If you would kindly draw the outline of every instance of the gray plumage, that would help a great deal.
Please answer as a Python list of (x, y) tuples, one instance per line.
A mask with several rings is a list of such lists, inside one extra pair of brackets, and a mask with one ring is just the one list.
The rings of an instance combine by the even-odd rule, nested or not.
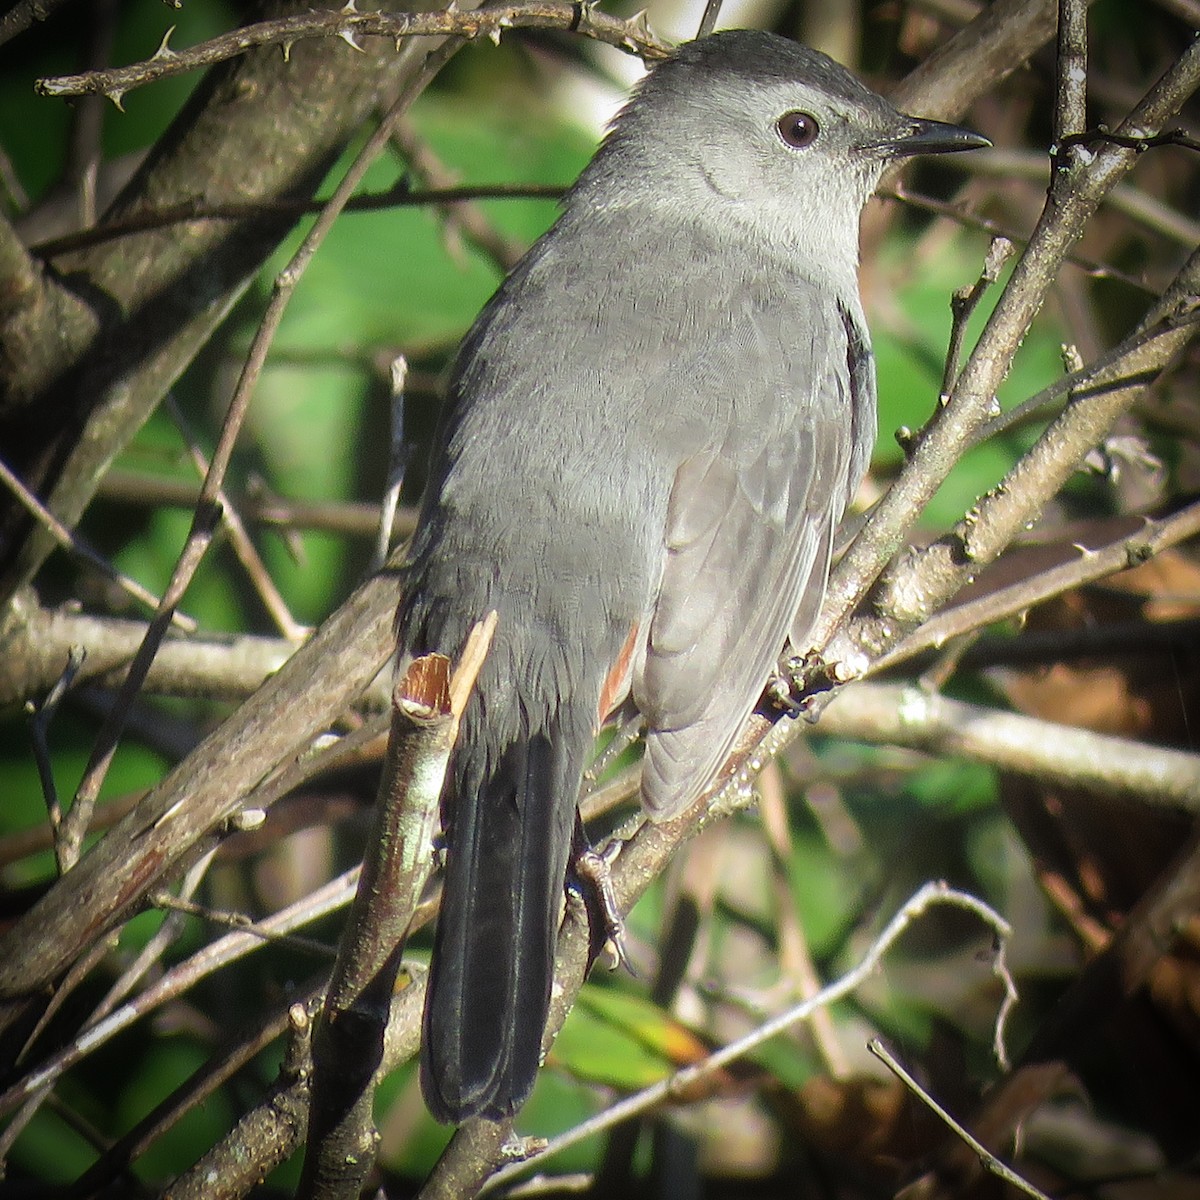
[[(558, 223), (529, 251), (485, 308), (460, 350), (401, 604), (398, 628), (404, 653), (457, 653), (469, 628), (494, 607), (500, 615), (496, 636), (463, 721), (442, 798), (450, 848), (426, 1011), (421, 1077), (430, 1109), (441, 1119), (508, 1116), (526, 1099), (536, 1073), (580, 778), (622, 648), (632, 650), (614, 698), (629, 694), (647, 725), (642, 801), (655, 819), (671, 815), (715, 779), (788, 637), (801, 650), (824, 591), (834, 530), (865, 470), (875, 437), (875, 375), (856, 283), (858, 216), (887, 162), (896, 155), (984, 144), (964, 131), (903, 116), (824, 55), (766, 33), (734, 30), (687, 44), (646, 78), (567, 197)], [(811, 146), (790, 146), (777, 128), (780, 116), (807, 113), (820, 129)]]

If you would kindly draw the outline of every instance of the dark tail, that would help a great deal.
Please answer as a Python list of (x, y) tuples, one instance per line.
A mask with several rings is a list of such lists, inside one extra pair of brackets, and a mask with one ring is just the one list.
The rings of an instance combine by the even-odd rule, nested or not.
[(585, 749), (556, 719), (547, 730), (495, 752), (483, 746), (470, 705), (450, 765), (443, 806), (451, 815), (446, 875), (426, 1001), (421, 1062), (421, 1087), (431, 1113), (441, 1121), (457, 1123), (475, 1115), (498, 1120), (513, 1115), (529, 1096), (540, 1064), (540, 1046), (548, 1011), (558, 924)]

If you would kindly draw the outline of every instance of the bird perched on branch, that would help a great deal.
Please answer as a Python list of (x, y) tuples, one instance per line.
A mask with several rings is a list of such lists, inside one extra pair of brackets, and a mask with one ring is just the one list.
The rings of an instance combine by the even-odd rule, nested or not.
[(982, 147), (987, 140), (958, 127), (904, 115), (823, 54), (761, 31), (726, 31), (686, 44), (646, 76), (564, 202), (560, 218), (519, 263), (483, 311), (459, 351), (399, 609), (401, 652), (457, 654), (470, 627), (494, 608), (499, 618), (494, 640), (463, 718), (442, 794), (448, 856), (425, 1014), (421, 1077), (428, 1107), (439, 1120), (510, 1116), (528, 1097), (538, 1068), (580, 783), (597, 728), (621, 702), (632, 702), (646, 726), (642, 800), (652, 819), (670, 817), (715, 780), (787, 640), (801, 651), (824, 594), (834, 531), (866, 468), (875, 438), (875, 375), (856, 279), (859, 215), (887, 163), (901, 157)]

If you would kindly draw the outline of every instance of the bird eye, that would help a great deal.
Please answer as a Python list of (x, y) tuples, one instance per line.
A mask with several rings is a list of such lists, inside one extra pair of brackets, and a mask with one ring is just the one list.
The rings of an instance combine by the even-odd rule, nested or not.
[(778, 134), (786, 145), (798, 149), (805, 149), (815, 141), (819, 133), (819, 125), (815, 117), (802, 111), (789, 111), (781, 116), (776, 123)]

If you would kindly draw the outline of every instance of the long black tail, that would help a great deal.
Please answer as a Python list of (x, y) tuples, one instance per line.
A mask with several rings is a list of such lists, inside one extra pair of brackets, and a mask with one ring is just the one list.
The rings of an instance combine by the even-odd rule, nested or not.
[(539, 1067), (541, 1042), (548, 1011), (556, 941), (580, 778), (587, 744), (557, 721), (544, 731), (494, 752), (482, 745), (470, 705), (452, 758), (443, 805), (451, 815), (445, 885), (436, 935), (424, 1017), (420, 1080), (428, 1108), (439, 1120), (457, 1123), (475, 1115), (498, 1120), (511, 1115), (527, 1100)]

